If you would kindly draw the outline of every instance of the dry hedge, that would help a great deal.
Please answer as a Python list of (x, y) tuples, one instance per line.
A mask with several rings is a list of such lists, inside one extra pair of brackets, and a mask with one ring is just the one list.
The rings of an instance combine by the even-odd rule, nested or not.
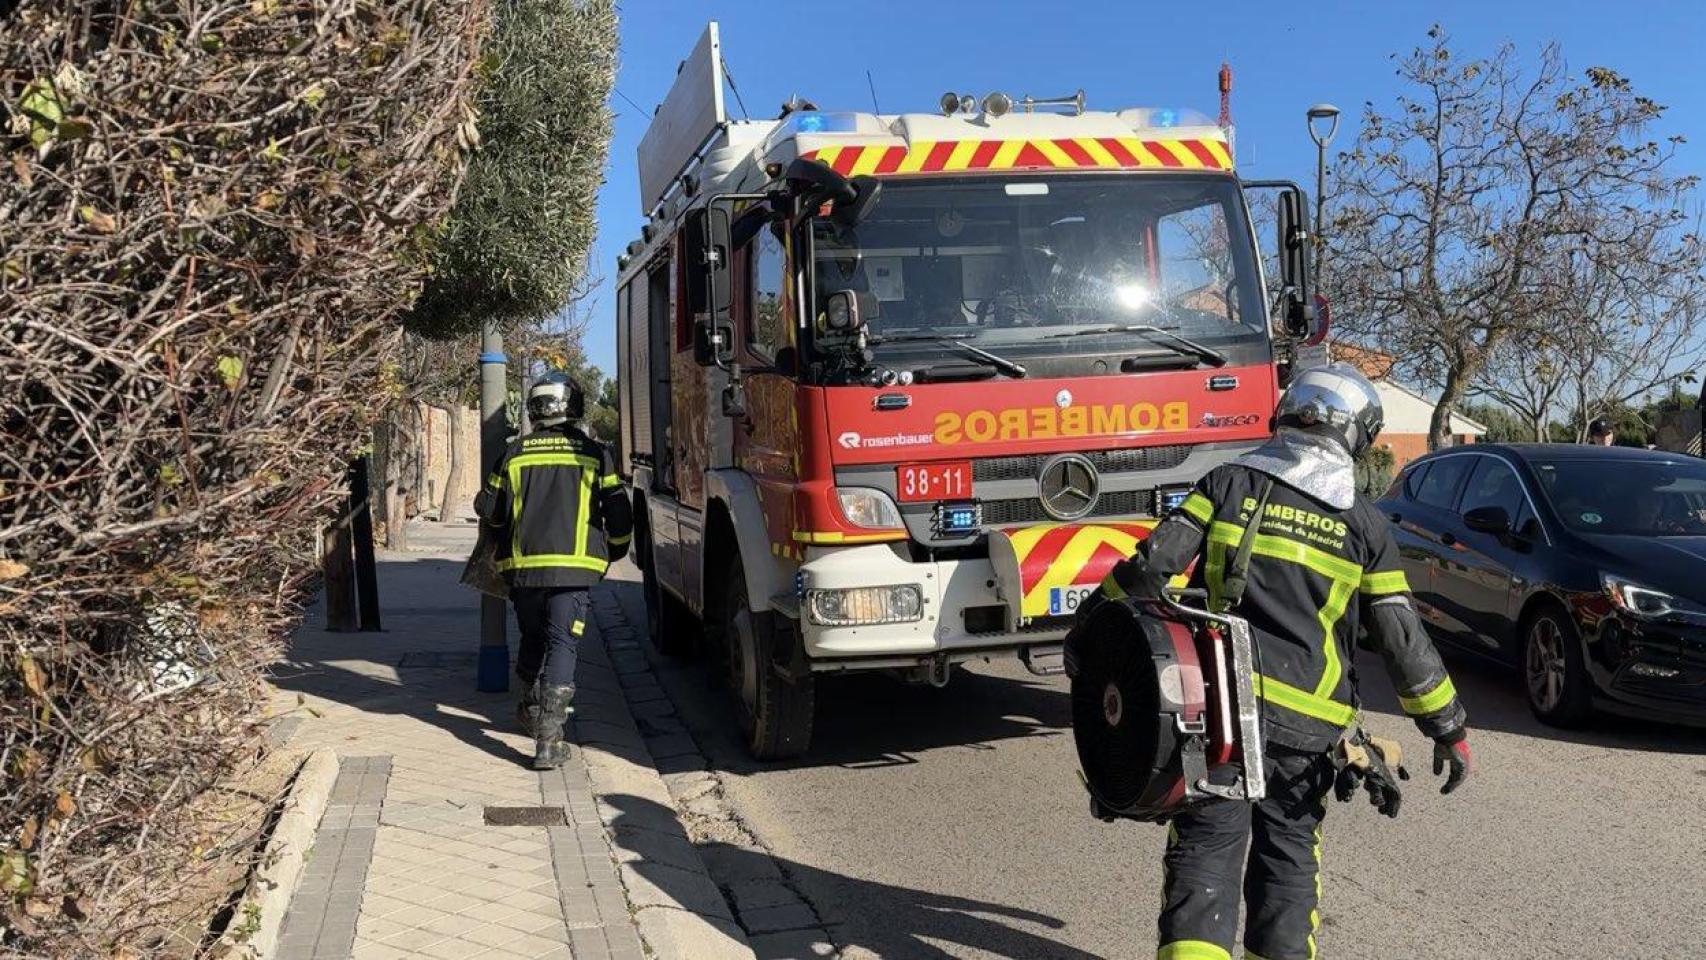
[(484, 0), (29, 0), (0, 19), (0, 86), (6, 166), (0, 169), (0, 955), (141, 956), (164, 950), (156, 926), (181, 882), (210, 857), (235, 856), (242, 843), (208, 835), (183, 811), (254, 739), (262, 672), (299, 601), (314, 518), (336, 495), (344, 463), (389, 395), (398, 316), (418, 291), (435, 229), (453, 196), (473, 122), (472, 89), (488, 13)]

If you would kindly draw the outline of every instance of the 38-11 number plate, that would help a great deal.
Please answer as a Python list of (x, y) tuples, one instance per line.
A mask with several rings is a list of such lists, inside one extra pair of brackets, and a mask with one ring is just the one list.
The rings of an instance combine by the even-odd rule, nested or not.
[(897, 467), (897, 487), (899, 499), (905, 502), (969, 499), (971, 492), (971, 461), (946, 461), (930, 463), (904, 464)]

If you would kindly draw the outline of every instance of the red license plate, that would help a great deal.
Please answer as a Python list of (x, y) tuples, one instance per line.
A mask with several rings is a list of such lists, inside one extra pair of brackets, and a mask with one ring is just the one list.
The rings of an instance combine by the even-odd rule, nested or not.
[(908, 464), (897, 467), (897, 482), (899, 499), (904, 502), (964, 499), (971, 497), (972, 483), (971, 461), (952, 461), (933, 463)]

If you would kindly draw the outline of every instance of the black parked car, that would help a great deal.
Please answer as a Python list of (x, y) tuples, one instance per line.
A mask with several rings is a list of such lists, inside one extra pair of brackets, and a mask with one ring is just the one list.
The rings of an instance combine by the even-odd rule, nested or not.
[(1706, 724), (1706, 461), (1683, 455), (1616, 447), (1480, 444), (1433, 453), (1408, 464), (1378, 505), (1392, 520), (1421, 615), (1437, 639), (1494, 657), (1520, 668), (1531, 709), (1541, 720), (1558, 725), (1580, 723), (1598, 706), (1614, 711)]

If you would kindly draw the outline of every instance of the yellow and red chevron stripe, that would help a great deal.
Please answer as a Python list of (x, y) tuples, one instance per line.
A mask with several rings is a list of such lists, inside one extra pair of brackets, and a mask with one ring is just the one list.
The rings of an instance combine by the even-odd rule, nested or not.
[(1049, 591), (1054, 588), (1099, 583), (1116, 563), (1132, 555), (1139, 541), (1147, 537), (1156, 524), (1155, 519), (1124, 522), (1045, 524), (1002, 531), (1012, 546), (1019, 567), (1020, 615), (1024, 617), (1046, 616), (1049, 611)]
[(1173, 168), (1207, 170), (1231, 170), (1233, 161), (1223, 139), (1145, 139), (1133, 137), (1084, 138), (919, 142), (906, 146), (831, 146), (805, 152), (804, 158), (817, 160), (845, 176), (948, 172), (975, 170)]

